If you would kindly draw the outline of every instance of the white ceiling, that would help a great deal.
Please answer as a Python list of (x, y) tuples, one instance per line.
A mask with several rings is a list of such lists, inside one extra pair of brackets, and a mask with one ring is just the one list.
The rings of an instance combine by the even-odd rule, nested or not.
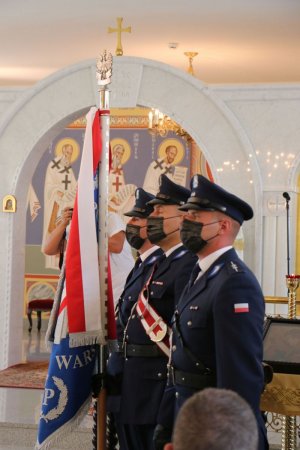
[[(107, 33), (108, 26), (116, 27), (116, 17), (123, 17), (123, 27), (131, 25), (132, 34), (124, 33), (122, 39), (124, 55), (141, 57), (158, 60), (184, 70), (188, 69), (188, 60), (183, 52), (194, 51), (199, 53), (194, 60), (195, 75), (205, 83), (273, 83), (300, 82), (300, 0), (109, 0), (0, 0), (0, 85), (13, 86), (24, 86), (30, 85), (60, 69), (87, 59), (96, 59), (105, 48), (115, 54), (116, 44), (116, 35)], [(168, 43), (178, 43), (177, 49), (170, 49)]]

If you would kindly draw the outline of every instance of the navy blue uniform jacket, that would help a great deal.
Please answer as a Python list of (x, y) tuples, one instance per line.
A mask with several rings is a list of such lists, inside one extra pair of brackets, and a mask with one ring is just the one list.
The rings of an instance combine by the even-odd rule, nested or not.
[[(151, 253), (140, 265), (137, 270), (132, 269), (128, 275), (126, 281), (123, 291), (118, 302), (117, 331), (117, 338), (119, 342), (123, 342), (124, 329), (127, 323), (132, 307), (136, 302), (140, 293), (151, 273), (153, 266), (159, 259), (163, 255), (163, 251), (159, 248)], [(109, 359), (108, 364), (108, 373), (112, 375), (120, 374), (123, 370), (124, 360), (121, 354), (113, 353)]]
[[(176, 313), (178, 325), (182, 335), (183, 341), (193, 355), (216, 374), (216, 387), (231, 389), (241, 395), (251, 406), (257, 418), (260, 430), (260, 449), (268, 448), (264, 443), (265, 429), (259, 407), (260, 399), (264, 384), (262, 364), (263, 350), (264, 299), (260, 286), (252, 272), (238, 257), (234, 249), (230, 249), (218, 258), (196, 283), (190, 289), (186, 288), (178, 304)], [(196, 363), (183, 348), (173, 323), (173, 342), (172, 365), (179, 370), (194, 373), (200, 373)], [(185, 400), (193, 394), (195, 390), (176, 384), (176, 407), (177, 411)]]
[[(130, 424), (155, 424), (157, 420), (157, 414), (164, 392), (167, 376), (167, 358), (162, 352), (161, 356), (155, 357), (127, 357), (124, 362), (120, 413), (120, 422)], [(197, 258), (181, 245), (166, 258), (158, 264), (149, 287), (149, 302), (168, 325), (171, 326), (171, 319), (173, 315), (175, 306), (178, 301), (183, 290), (189, 279), (193, 267)], [(125, 295), (121, 306), (122, 332), (125, 326), (126, 343), (131, 344), (148, 345), (153, 343), (147, 335), (136, 313), (132, 308), (136, 302), (141, 289), (140, 283), (131, 283), (132, 291), (130, 292), (125, 289)], [(169, 405), (173, 408), (174, 404)], [(143, 286), (148, 278), (144, 281)]]

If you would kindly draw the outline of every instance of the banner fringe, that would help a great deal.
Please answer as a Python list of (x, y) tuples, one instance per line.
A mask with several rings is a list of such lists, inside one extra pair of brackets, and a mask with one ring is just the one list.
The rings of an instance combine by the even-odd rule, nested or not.
[(98, 344), (101, 345), (105, 345), (106, 343), (106, 339), (100, 331), (94, 332), (96, 331), (89, 331), (91, 332), (74, 333), (70, 334), (69, 337), (69, 344), (70, 348), (78, 347), (82, 346)]
[(37, 441), (36, 446), (35, 444), (34, 450), (50, 450), (53, 446), (57, 444), (61, 437), (66, 435), (74, 430), (79, 426), (83, 419), (87, 414), (91, 404), (92, 397), (91, 394), (86, 401), (81, 407), (78, 411), (76, 415), (65, 424), (52, 434), (41, 444)]

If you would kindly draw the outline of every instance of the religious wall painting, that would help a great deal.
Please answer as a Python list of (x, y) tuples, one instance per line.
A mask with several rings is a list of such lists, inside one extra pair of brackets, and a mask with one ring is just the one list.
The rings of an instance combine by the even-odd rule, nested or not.
[[(148, 130), (148, 108), (135, 108), (133, 109), (120, 109), (112, 110), (110, 129), (113, 168), (110, 177), (110, 190), (109, 207), (119, 213), (126, 223), (126, 219), (123, 213), (131, 209), (134, 202), (134, 194), (136, 187), (145, 186), (146, 174), (149, 167), (155, 165), (162, 160), (169, 158), (167, 175), (174, 178), (175, 182), (189, 187), (189, 180), (194, 173), (191, 162), (197, 160), (202, 155), (199, 147), (174, 133), (170, 132), (163, 137), (150, 134)], [(25, 261), (26, 273), (49, 274), (58, 274), (58, 257), (45, 257), (41, 250), (42, 243), (46, 236), (57, 223), (59, 219), (61, 210), (66, 206), (70, 206), (74, 201), (86, 124), (85, 116), (76, 120), (61, 132), (49, 145), (38, 164), (32, 179), (31, 190), (35, 194), (33, 203), (41, 209), (33, 213), (31, 208), (28, 208), (26, 235), (26, 257)], [(207, 167), (203, 175), (207, 176)], [(159, 190), (157, 185), (154, 190)]]
[(159, 180), (161, 175), (164, 174), (174, 182), (186, 187), (187, 181), (188, 166), (179, 165), (185, 158), (185, 149), (183, 144), (179, 138), (164, 138), (158, 146), (156, 158), (151, 161), (147, 168), (143, 184), (143, 189), (148, 192), (154, 195), (159, 191)]
[[(44, 213), (43, 236), (43, 243), (56, 227), (61, 219), (62, 211), (67, 207), (73, 207), (76, 194), (77, 179), (73, 170), (72, 165), (79, 157), (81, 153), (79, 143), (73, 138), (69, 136), (60, 139), (54, 147), (54, 153), (46, 168), (44, 186)], [(51, 256), (45, 255), (45, 268), (58, 269), (59, 260), (58, 256)]]
[(110, 141), (111, 155), (111, 166), (109, 174), (109, 197), (113, 196), (126, 186), (123, 167), (130, 159), (132, 154), (130, 143), (125, 139), (119, 138), (115, 138)]
[(17, 202), (16, 203), (16, 198), (12, 195), (9, 194), (5, 196), (2, 201), (2, 211), (6, 213), (12, 213), (16, 212)]

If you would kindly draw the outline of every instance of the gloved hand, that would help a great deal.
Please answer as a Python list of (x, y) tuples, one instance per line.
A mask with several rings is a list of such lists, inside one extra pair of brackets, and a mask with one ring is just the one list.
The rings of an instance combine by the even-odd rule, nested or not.
[(122, 384), (123, 374), (121, 373), (113, 375), (106, 374), (106, 384), (108, 395), (120, 395), (122, 390)]
[(165, 427), (163, 425), (157, 424), (154, 431), (153, 438), (154, 446), (155, 450), (163, 450), (165, 444), (171, 442), (172, 432), (173, 431), (169, 428)]

